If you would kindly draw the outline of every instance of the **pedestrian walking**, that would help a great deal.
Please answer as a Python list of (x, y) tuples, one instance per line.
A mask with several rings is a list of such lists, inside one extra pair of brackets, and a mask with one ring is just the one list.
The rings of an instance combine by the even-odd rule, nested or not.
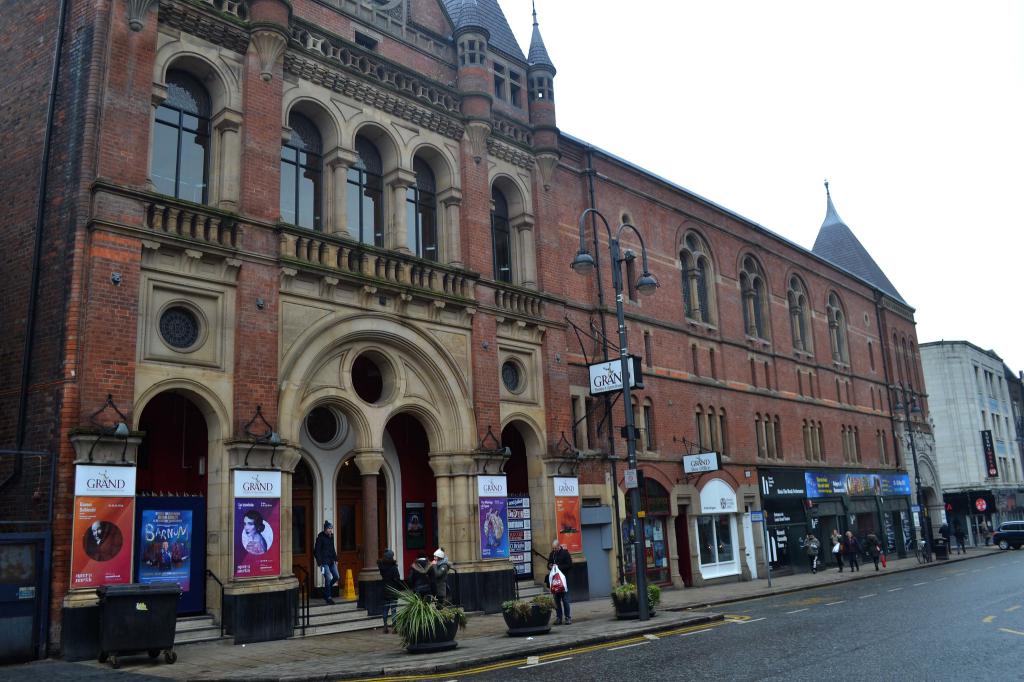
[(332, 591), (333, 585), (337, 584), (340, 578), (337, 563), (337, 554), (334, 539), (333, 526), (330, 521), (325, 521), (322, 530), (315, 539), (314, 550), (314, 558), (323, 575), (324, 581), (323, 595), (325, 603), (331, 605), (336, 604), (332, 598)]
[(954, 529), (953, 533), (956, 540), (958, 554), (966, 554), (965, 539), (965, 532), (958, 520), (954, 524)]
[(882, 553), (882, 549), (880, 541), (874, 533), (870, 533), (866, 536), (865, 545), (867, 553), (871, 558), (877, 572), (879, 569), (879, 563)]
[(992, 530), (990, 526), (987, 521), (983, 521), (981, 525), (981, 533), (985, 542), (985, 546), (989, 546), (991, 544), (992, 534)]
[(832, 553), (837, 565), (839, 573), (843, 571), (842, 546), (842, 538), (837, 529), (833, 529), (830, 538), (830, 543), (832, 547)]
[(808, 562), (813, 575), (816, 573), (818, 562), (818, 558), (820, 551), (820, 543), (816, 537), (811, 533), (808, 533), (805, 538), (804, 544), (804, 548), (808, 558)]
[(843, 555), (851, 571), (855, 571), (859, 572), (859, 555), (863, 551), (860, 543), (851, 531), (847, 531), (846, 536), (843, 542)]
[(383, 606), (383, 633), (388, 634), (389, 627), (394, 628), (394, 618), (397, 608), (397, 593), (403, 589), (403, 585), (393, 550), (385, 549), (383, 556), (378, 562), (378, 567), (381, 576), (384, 599)]
[[(571, 609), (567, 579), (567, 575), (572, 563), (572, 557), (568, 550), (557, 539), (552, 542), (552, 549), (548, 557), (547, 565), (549, 574), (546, 581), (554, 599), (556, 608), (556, 616), (555, 625), (561, 625), (564, 621), (566, 625), (572, 624)], [(552, 570), (556, 566), (558, 571), (555, 575), (561, 579), (552, 582)]]

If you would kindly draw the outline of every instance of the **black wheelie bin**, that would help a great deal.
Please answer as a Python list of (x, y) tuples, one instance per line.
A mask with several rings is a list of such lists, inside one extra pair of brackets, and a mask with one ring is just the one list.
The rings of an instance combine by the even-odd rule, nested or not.
[(161, 582), (148, 584), (134, 584), (103, 586), (97, 589), (100, 611), (100, 650), (98, 659), (101, 663), (108, 660), (113, 668), (120, 668), (120, 657), (127, 654), (147, 653), (150, 658), (157, 658), (162, 651), (166, 663), (173, 664), (178, 658), (173, 650), (178, 602), (182, 593), (178, 583)]

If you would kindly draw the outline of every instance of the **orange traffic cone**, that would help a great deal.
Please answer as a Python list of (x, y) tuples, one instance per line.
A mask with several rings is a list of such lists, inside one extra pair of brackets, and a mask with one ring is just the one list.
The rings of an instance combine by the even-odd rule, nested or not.
[(346, 569), (344, 587), (342, 598), (346, 600), (355, 600), (356, 596), (352, 571), (351, 569)]

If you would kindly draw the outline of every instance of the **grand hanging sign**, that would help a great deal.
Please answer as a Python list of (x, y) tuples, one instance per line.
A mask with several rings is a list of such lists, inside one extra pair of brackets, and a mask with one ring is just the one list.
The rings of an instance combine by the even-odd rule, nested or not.
[(234, 562), (233, 577), (238, 578), (255, 578), (280, 575), (281, 537), (280, 514), (281, 482), (281, 471), (243, 470), (234, 470)]
[(716, 471), (720, 469), (720, 453), (712, 452), (703, 453), (683, 456), (682, 461), (683, 470), (685, 474), (702, 473)]
[(132, 583), (132, 569), (136, 481), (136, 470), (134, 466), (94, 465), (77, 465), (76, 470), (74, 512), (72, 535), (71, 588), (92, 588), (104, 585)]
[[(588, 366), (590, 378), (590, 395), (597, 395), (621, 391), (623, 387), (621, 360), (617, 359), (593, 364)], [(629, 368), (630, 380), (629, 384), (630, 388), (644, 388), (643, 380), (642, 365), (639, 357), (631, 355)]]

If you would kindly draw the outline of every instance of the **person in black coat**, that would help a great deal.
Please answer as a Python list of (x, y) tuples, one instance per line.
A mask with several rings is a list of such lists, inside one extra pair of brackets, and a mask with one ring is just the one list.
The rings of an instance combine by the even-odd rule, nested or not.
[(432, 594), (432, 590), (431, 581), (429, 575), (429, 565), (426, 557), (418, 557), (410, 567), (408, 575), (408, 581), (409, 589), (421, 596), (425, 597)]
[[(572, 557), (568, 550), (557, 539), (552, 542), (552, 550), (549, 555), (547, 563), (549, 574), (545, 579), (545, 584), (549, 583), (550, 572), (552, 567), (557, 565), (567, 582), (569, 569), (572, 565)], [(565, 590), (561, 592), (552, 592), (556, 607), (556, 616), (555, 625), (568, 624), (572, 624), (571, 607), (568, 591), (568, 584), (566, 584)]]
[(851, 531), (847, 531), (843, 544), (843, 554), (848, 565), (852, 571), (859, 571), (859, 558), (862, 551), (862, 548), (860, 543)]
[(332, 586), (338, 583), (340, 579), (337, 564), (337, 554), (334, 540), (333, 527), (330, 521), (325, 521), (323, 529), (318, 535), (314, 544), (314, 558), (324, 577), (323, 595), (326, 604), (334, 604), (332, 597)]
[(394, 623), (394, 615), (397, 609), (397, 598), (396, 593), (404, 589), (404, 585), (401, 579), (393, 551), (387, 548), (378, 562), (378, 568), (381, 575), (384, 598), (383, 619), (384, 626), (383, 631), (386, 635), (389, 631), (389, 623), (392, 628)]

